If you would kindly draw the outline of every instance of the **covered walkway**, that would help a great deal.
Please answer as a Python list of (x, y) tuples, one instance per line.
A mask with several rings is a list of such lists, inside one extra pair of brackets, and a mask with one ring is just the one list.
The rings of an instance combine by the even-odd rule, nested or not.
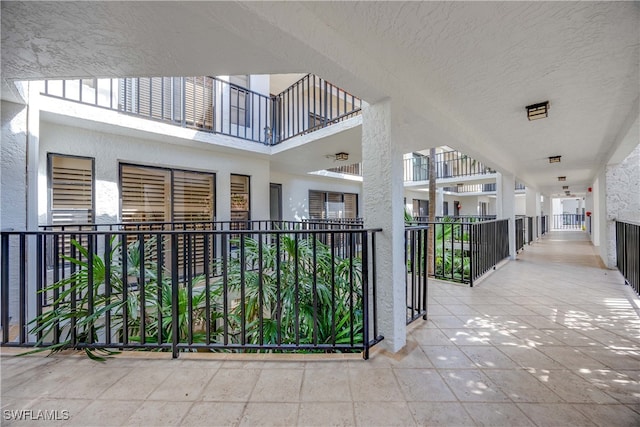
[(356, 356), (308, 356), (222, 355), (186, 354), (172, 361), (169, 354), (140, 352), (121, 355), (101, 364), (76, 355), (13, 357), (6, 348), (1, 360), (3, 425), (48, 425), (41, 421), (10, 421), (19, 410), (54, 411), (63, 419), (66, 411), (71, 420), (55, 422), (62, 425), (385, 425), (505, 425), (561, 425), (640, 426), (640, 301), (624, 283), (617, 271), (604, 270), (584, 232), (552, 232), (474, 287), (430, 281), (429, 320), (412, 325), (406, 349), (395, 356), (378, 349), (368, 362)]

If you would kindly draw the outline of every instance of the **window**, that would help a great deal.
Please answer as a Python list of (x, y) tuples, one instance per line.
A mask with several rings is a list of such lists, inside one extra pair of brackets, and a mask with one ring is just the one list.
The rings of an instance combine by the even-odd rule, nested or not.
[(282, 184), (270, 183), (270, 220), (282, 220)]
[(429, 213), (429, 204), (428, 200), (414, 199), (413, 200), (413, 214), (414, 216), (423, 217), (428, 217)]
[(358, 194), (348, 193), (328, 192), (309, 190), (309, 215), (310, 219), (323, 219), (346, 218), (357, 218), (358, 210)]
[(123, 222), (169, 222), (192, 221), (213, 221), (215, 214), (214, 174), (125, 164), (121, 164), (120, 178), (121, 198), (121, 213)]
[(247, 75), (240, 76), (230, 76), (229, 81), (231, 83), (229, 92), (230, 100), (230, 122), (233, 124), (248, 127), (250, 118), (249, 109), (250, 96), (248, 91), (249, 85), (249, 80)]
[(52, 225), (83, 224), (94, 223), (94, 159), (54, 154), (49, 154), (48, 161), (50, 194), (49, 201), (49, 214)]
[(231, 221), (246, 221), (250, 220), (250, 177), (245, 175), (231, 174), (230, 178), (231, 182), (230, 194), (231, 200)]

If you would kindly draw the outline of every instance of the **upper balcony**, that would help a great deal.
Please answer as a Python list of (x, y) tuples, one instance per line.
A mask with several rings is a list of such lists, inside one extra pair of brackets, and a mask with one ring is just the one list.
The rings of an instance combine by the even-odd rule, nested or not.
[(224, 135), (272, 146), (296, 136), (311, 132), (360, 114), (362, 101), (353, 95), (317, 76), (308, 74), (278, 94), (269, 96), (217, 77), (206, 76), (192, 77), (151, 77), (104, 79), (46, 80), (43, 94), (50, 96), (117, 111), (127, 114), (211, 133)]

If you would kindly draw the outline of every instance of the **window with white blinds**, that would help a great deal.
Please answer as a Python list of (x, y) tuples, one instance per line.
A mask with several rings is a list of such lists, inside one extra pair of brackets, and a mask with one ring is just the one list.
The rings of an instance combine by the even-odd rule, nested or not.
[(230, 183), (231, 203), (231, 220), (250, 220), (250, 177), (245, 175), (231, 174), (230, 178), (231, 184)]
[(328, 192), (311, 190), (309, 192), (309, 215), (310, 219), (329, 219), (352, 218), (357, 218), (358, 212), (358, 201), (357, 194), (351, 193)]
[(157, 168), (125, 164), (121, 164), (120, 182), (122, 199), (121, 206), (122, 222), (165, 222), (196, 221), (213, 221), (215, 214), (215, 207), (214, 174)]
[(49, 206), (51, 225), (83, 224), (93, 223), (94, 218), (94, 159), (52, 154), (48, 154), (49, 166), (50, 202)]

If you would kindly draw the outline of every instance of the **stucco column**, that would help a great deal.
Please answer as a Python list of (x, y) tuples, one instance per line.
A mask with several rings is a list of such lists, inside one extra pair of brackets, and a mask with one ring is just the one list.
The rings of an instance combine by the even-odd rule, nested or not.
[(406, 342), (406, 310), (405, 287), (404, 243), (403, 190), (403, 171), (402, 152), (394, 142), (392, 136), (391, 109), (391, 99), (386, 99), (376, 104), (363, 107), (362, 144), (363, 172), (363, 199), (365, 228), (383, 228), (376, 240), (376, 271), (379, 332), (385, 337), (383, 343), (389, 350), (396, 352), (403, 348)]
[(499, 173), (498, 172), (496, 182), (497, 208), (497, 219), (509, 219), (509, 252), (511, 260), (516, 258), (515, 219), (515, 179), (514, 175), (507, 175)]
[(436, 215), (439, 216), (444, 216), (443, 210), (444, 204), (444, 192), (443, 187), (438, 187), (436, 190)]

